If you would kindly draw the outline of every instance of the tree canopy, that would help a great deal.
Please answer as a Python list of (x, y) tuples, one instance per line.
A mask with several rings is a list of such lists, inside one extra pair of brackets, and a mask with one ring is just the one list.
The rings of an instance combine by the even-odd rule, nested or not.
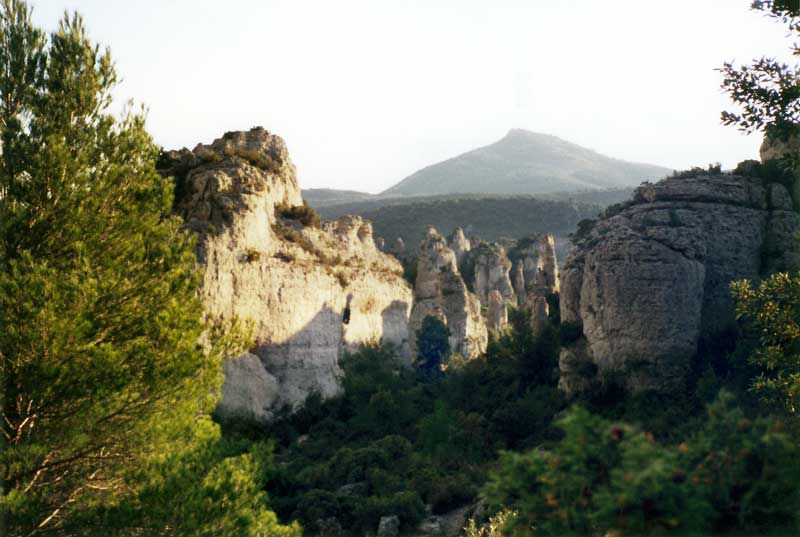
[[(81, 16), (67, 13), (50, 36), (32, 24), (30, 6), (23, 0), (0, 1), (0, 317), (0, 517), (9, 536), (55, 531), (87, 533), (103, 511), (133, 500), (145, 489), (174, 488), (181, 462), (198, 458), (211, 476), (235, 466), (254, 467), (253, 457), (213, 447), (220, 431), (206, 416), (215, 403), (221, 380), (220, 358), (239, 351), (248, 338), (239, 324), (206, 318), (197, 290), (202, 276), (194, 257), (195, 239), (181, 230), (181, 220), (171, 215), (173, 184), (154, 170), (159, 149), (145, 130), (145, 113), (130, 106), (118, 118), (110, 113), (111, 92), (118, 78), (109, 51), (91, 43)], [(226, 494), (247, 494), (253, 524), (237, 514), (226, 531), (275, 525), (265, 514), (263, 499), (240, 481), (257, 479), (257, 474), (237, 477), (233, 474), (212, 478), (240, 480)], [(159, 534), (175, 530), (175, 518), (154, 519), (150, 512), (148, 524), (125, 516), (112, 519), (133, 527), (160, 527)], [(195, 478), (182, 484), (185, 492), (211, 486)], [(142, 473), (170, 460), (176, 463), (171, 472)], [(205, 512), (209, 518), (197, 526), (208, 532), (221, 514)], [(99, 533), (114, 534), (109, 527)]]

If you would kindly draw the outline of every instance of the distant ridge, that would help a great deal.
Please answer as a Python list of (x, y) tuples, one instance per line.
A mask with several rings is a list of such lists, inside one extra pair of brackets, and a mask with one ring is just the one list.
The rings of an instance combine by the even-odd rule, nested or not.
[(421, 169), (380, 194), (380, 196), (407, 196), (476, 193), (504, 195), (524, 194), (531, 195), (637, 186), (643, 181), (661, 179), (673, 171), (661, 166), (629, 162), (609, 157), (554, 136), (512, 128), (504, 138), (493, 144), (473, 150), (448, 160)]
[(374, 197), (373, 195), (363, 192), (348, 190), (341, 190), (322, 188), (314, 189), (302, 189), (302, 195), (304, 200), (313, 207), (319, 207), (344, 203), (368, 200)]

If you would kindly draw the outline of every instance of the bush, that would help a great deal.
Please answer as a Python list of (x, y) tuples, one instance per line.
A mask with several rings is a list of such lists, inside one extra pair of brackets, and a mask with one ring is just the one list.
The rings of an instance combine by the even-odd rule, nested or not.
[(707, 169), (699, 167), (693, 167), (687, 170), (678, 171), (674, 171), (671, 178), (675, 179), (694, 178), (704, 176), (722, 175), (721, 164), (719, 163), (712, 163), (714, 164), (709, 164)]
[(449, 341), (450, 331), (444, 322), (437, 317), (431, 316), (426, 316), (423, 320), (422, 324), (416, 335), (417, 341), (418, 365), (422, 371), (430, 375), (439, 374), (442, 362), (450, 353), (450, 345)]
[(707, 418), (700, 430), (678, 445), (659, 444), (650, 434), (630, 425), (606, 420), (578, 407), (572, 409), (558, 422), (566, 437), (550, 450), (534, 450), (524, 454), (504, 453), (498, 468), (484, 491), (495, 508), (509, 508), (520, 513), (511, 529), (536, 527), (540, 535), (624, 535), (703, 534), (735, 531), (755, 534), (770, 530), (797, 532), (800, 507), (800, 467), (795, 463), (800, 449), (782, 429), (780, 421), (763, 418), (748, 419), (728, 392), (723, 392), (709, 408)]
[(303, 226), (310, 227), (319, 228), (321, 224), (320, 218), (315, 210), (304, 202), (304, 204), (302, 205), (291, 206), (283, 204), (276, 206), (276, 214), (283, 218), (300, 222)]

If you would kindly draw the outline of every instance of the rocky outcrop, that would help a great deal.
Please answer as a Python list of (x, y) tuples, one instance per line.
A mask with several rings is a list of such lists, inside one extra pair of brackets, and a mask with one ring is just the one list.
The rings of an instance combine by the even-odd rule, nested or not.
[(462, 228), (459, 227), (454, 230), (449, 239), (449, 246), (455, 253), (458, 265), (460, 266), (465, 256), (471, 250), (471, 245), (465, 236)]
[(502, 332), (508, 323), (508, 318), (507, 303), (498, 290), (492, 290), (489, 294), (488, 301), (487, 316), (487, 327), (491, 332), (498, 333)]
[(658, 183), (642, 185), (635, 193), (633, 201), (609, 209), (605, 216), (583, 232), (561, 275), (561, 321), (582, 327), (582, 337), (561, 352), (561, 386), (568, 394), (585, 391), (601, 382), (619, 381), (629, 392), (647, 389), (666, 390), (682, 385), (701, 336), (714, 336), (735, 321), (729, 283), (740, 278), (756, 279), (763, 273), (797, 266), (800, 259), (797, 242), (791, 239), (800, 228), (800, 216), (792, 211), (791, 197), (780, 184), (763, 185), (759, 179), (719, 174), (666, 179)]
[(559, 293), (559, 271), (554, 237), (550, 234), (540, 234), (533, 234), (519, 241), (513, 252), (513, 256), (515, 263), (515, 274), (521, 273), (523, 277), (515, 276), (518, 280), (516, 286), (524, 286), (524, 292), (517, 290), (520, 305), (524, 305), (532, 293), (536, 296), (542, 296), (546, 297), (548, 293)]
[(473, 269), (473, 289), (483, 305), (489, 307), (489, 296), (492, 291), (497, 291), (508, 304), (515, 305), (517, 300), (515, 292), (509, 275), (512, 265), (503, 247), (493, 244), (483, 243), (471, 253)]
[(408, 321), (413, 293), (403, 279), (400, 262), (376, 249), (370, 224), (359, 217), (345, 217), (319, 228), (281, 217), (282, 209), (303, 204), (294, 169), (283, 140), (259, 128), (246, 132), (229, 133), (209, 145), (198, 145), (195, 149), (167, 153), (161, 161), (162, 173), (176, 176), (176, 211), (184, 217), (187, 228), (198, 233), (198, 258), (205, 270), (202, 293), (208, 315), (225, 319), (240, 318), (254, 323), (255, 346), (247, 353), (224, 363), (226, 378), (218, 412), (224, 416), (266, 420), (277, 407), (299, 405), (312, 391), (328, 397), (338, 392), (339, 358), (343, 351), (367, 342), (381, 340), (397, 345), (402, 355), (409, 356)]
[(389, 253), (401, 260), (405, 258), (408, 252), (404, 241), (401, 237), (397, 237), (389, 250)]
[(416, 282), (414, 290), (414, 304), (409, 323), (411, 334), (416, 334), (426, 316), (434, 316), (439, 318), (449, 327), (451, 351), (462, 354), (465, 358), (475, 358), (485, 350), (488, 339), (486, 324), (481, 314), (481, 304), (477, 297), (468, 290), (459, 272), (455, 253), (448, 247), (447, 242), (434, 228), (429, 228), (425, 238), (420, 244)]

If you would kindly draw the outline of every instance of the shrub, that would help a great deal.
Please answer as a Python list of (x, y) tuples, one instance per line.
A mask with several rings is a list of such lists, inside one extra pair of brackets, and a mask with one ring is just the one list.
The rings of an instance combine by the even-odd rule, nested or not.
[(577, 225), (577, 230), (569, 235), (569, 237), (572, 243), (577, 245), (584, 240), (589, 238), (590, 235), (596, 224), (596, 220), (590, 219), (584, 219), (579, 221)]
[(418, 358), (417, 359), (419, 368), (429, 374), (440, 372), (441, 362), (450, 354), (450, 346), (449, 341), (450, 331), (444, 322), (437, 317), (432, 316), (428, 316), (423, 319), (421, 327), (416, 333)]
[(800, 449), (782, 429), (781, 422), (766, 418), (748, 419), (726, 391), (708, 409), (707, 419), (699, 431), (677, 446), (657, 443), (651, 434), (630, 425), (606, 420), (578, 407), (572, 409), (558, 422), (566, 437), (550, 450), (537, 449), (523, 454), (505, 453), (484, 491), (495, 509), (503, 506), (519, 512), (519, 518), (512, 523), (512, 529), (536, 528), (539, 535), (625, 535), (702, 534), (737, 531), (758, 534), (768, 530), (797, 531), (800, 503), (800, 469), (796, 463)]
[(720, 163), (712, 163), (714, 164), (709, 164), (707, 169), (699, 167), (693, 167), (689, 169), (680, 171), (675, 170), (670, 178), (677, 179), (692, 178), (711, 175), (712, 176), (722, 174), (721, 165)]
[(493, 506), (509, 508), (520, 514), (511, 524), (511, 530), (535, 527), (539, 535), (603, 535), (609, 532), (619, 535), (649, 535), (673, 530), (692, 531), (703, 528), (711, 507), (701, 496), (697, 487), (680, 474), (679, 452), (656, 444), (644, 433), (628, 425), (612, 423), (591, 414), (583, 408), (575, 407), (558, 422), (566, 437), (552, 451), (534, 450), (524, 454), (503, 453), (499, 467), (484, 490)]
[(302, 205), (291, 206), (283, 204), (276, 206), (276, 214), (283, 218), (300, 222), (303, 226), (310, 227), (319, 228), (321, 224), (320, 218), (315, 210), (304, 202), (304, 204)]

